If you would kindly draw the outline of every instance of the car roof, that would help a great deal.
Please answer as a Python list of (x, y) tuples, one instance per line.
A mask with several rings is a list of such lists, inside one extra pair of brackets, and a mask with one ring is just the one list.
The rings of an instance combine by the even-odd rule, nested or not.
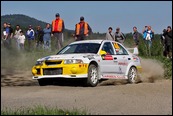
[(108, 40), (102, 40), (94, 39), (92, 40), (85, 40), (72, 42), (71, 44), (75, 44), (84, 43), (97, 43), (101, 44), (103, 42), (114, 42), (116, 41)]

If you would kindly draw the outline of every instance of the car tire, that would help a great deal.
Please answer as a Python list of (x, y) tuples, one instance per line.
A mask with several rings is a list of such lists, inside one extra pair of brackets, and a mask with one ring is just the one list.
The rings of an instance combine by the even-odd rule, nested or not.
[(38, 79), (38, 82), (40, 86), (46, 86), (48, 83), (47, 84), (46, 80), (42, 79)]
[(98, 67), (93, 64), (91, 64), (88, 69), (88, 76), (87, 81), (87, 85), (93, 87), (97, 86), (97, 85), (99, 81), (98, 68)]
[(129, 83), (135, 83), (139, 82), (140, 79), (139, 78), (137, 69), (135, 67), (131, 67), (129, 70), (128, 75), (128, 79)]

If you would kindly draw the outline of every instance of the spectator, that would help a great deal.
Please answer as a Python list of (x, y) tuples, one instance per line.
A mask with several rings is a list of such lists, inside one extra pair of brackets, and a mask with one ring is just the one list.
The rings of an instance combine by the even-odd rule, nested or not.
[(8, 27), (6, 22), (4, 22), (3, 27), (2, 41), (3, 44), (5, 48), (10, 48), (10, 44), (9, 46), (10, 42), (10, 31), (9, 27)]
[(10, 39), (14, 38), (13, 37), (13, 28), (12, 28), (10, 23), (8, 23), (8, 25), (10, 32)]
[(33, 48), (34, 44), (33, 46), (34, 40), (34, 34), (35, 34), (34, 30), (33, 30), (31, 25), (29, 25), (29, 29), (28, 29), (26, 34), (28, 46), (28, 48), (29, 52), (32, 48), (33, 50)]
[(10, 23), (7, 24), (7, 25), (9, 28), (9, 46), (12, 47), (12, 43), (13, 39), (12, 41), (13, 37), (13, 28), (12, 28)]
[(84, 17), (82, 17), (84, 16), (80, 17), (80, 22), (75, 25), (75, 34), (72, 35), (74, 36), (76, 41), (85, 40), (87, 36), (88, 38), (89, 34), (93, 33), (92, 32), (92, 30), (88, 23), (84, 21)]
[(44, 49), (48, 49), (51, 50), (51, 30), (50, 25), (48, 22), (46, 25), (46, 28), (43, 29), (43, 33), (44, 33), (43, 37), (44, 45)]
[(37, 26), (37, 29), (35, 33), (36, 44), (36, 48), (38, 48), (42, 47), (43, 43), (43, 29), (42, 31), (41, 26)]
[(114, 37), (113, 32), (112, 34), (112, 30), (113, 30), (111, 26), (110, 28), (109, 26), (108, 31), (106, 34), (106, 40), (115, 40)]
[(171, 58), (172, 60), (172, 31), (171, 26), (168, 26), (167, 29), (163, 34), (163, 35), (165, 38), (164, 45), (165, 55), (167, 58)]
[(133, 32), (133, 37), (135, 45), (135, 47), (137, 47), (138, 49), (139, 41), (139, 32), (137, 31), (137, 27), (135, 25), (133, 28), (134, 34)]
[(119, 27), (115, 29), (117, 30), (116, 31), (114, 37), (115, 35), (115, 41), (119, 42), (119, 43), (123, 44), (126, 38), (124, 34), (121, 32)]
[(16, 27), (14, 35), (14, 40), (15, 38), (17, 48), (20, 49), (19, 42), (18, 37), (19, 39), (21, 28), (20, 30), (20, 25), (16, 25)]
[(160, 36), (160, 40), (161, 38), (160, 43), (163, 47), (163, 56), (167, 57), (165, 46), (165, 38), (164, 34), (165, 34), (167, 30), (165, 29), (163, 29), (163, 32)]
[(63, 33), (65, 29), (65, 27), (63, 19), (60, 18), (60, 14), (58, 13), (54, 16), (56, 16), (56, 19), (52, 21), (52, 33), (56, 39), (56, 46), (54, 46), (58, 49), (61, 49), (63, 46)]
[(25, 34), (24, 36), (23, 31), (20, 31), (20, 36), (18, 38), (19, 42), (20, 50), (24, 50), (25, 37)]
[(151, 26), (145, 26), (145, 29), (143, 31), (143, 36), (146, 46), (146, 51), (147, 55), (151, 56), (151, 51), (152, 41), (154, 36), (154, 32), (151, 28)]

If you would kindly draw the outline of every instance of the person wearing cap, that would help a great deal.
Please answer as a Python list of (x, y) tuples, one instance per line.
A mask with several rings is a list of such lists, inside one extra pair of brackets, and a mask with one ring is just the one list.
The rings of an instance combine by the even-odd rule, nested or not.
[(33, 46), (34, 42), (35, 36), (34, 37), (35, 33), (34, 30), (33, 30), (31, 25), (29, 25), (26, 35), (28, 44), (28, 49), (29, 51), (33, 48), (34, 44)]
[(171, 58), (172, 60), (172, 31), (171, 26), (168, 26), (166, 31), (164, 31), (163, 36), (165, 37), (164, 46), (165, 55), (167, 58)]
[(104, 39), (109, 40), (115, 40), (114, 37), (114, 33), (113, 35), (112, 30), (113, 30), (111, 26), (110, 28), (109, 26), (108, 31), (106, 34), (106, 38)]
[(115, 41), (119, 42), (119, 43), (123, 44), (126, 38), (125, 35), (121, 32), (119, 26), (118, 28), (117, 26), (116, 31), (114, 35), (115, 37)]
[(60, 18), (60, 14), (58, 13), (55, 15), (56, 19), (52, 21), (52, 33), (55, 38), (56, 38), (56, 42), (55, 46), (57, 49), (61, 49), (63, 46), (63, 33), (65, 29), (64, 20)]
[(84, 17), (82, 15), (80, 18), (80, 22), (75, 25), (75, 34), (72, 35), (74, 36), (76, 41), (85, 40), (87, 36), (89, 36), (92, 32), (92, 30), (88, 23), (84, 21)]

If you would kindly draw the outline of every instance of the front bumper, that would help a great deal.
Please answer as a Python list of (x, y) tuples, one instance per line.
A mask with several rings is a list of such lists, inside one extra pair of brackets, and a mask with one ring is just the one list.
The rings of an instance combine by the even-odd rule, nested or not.
[(33, 78), (33, 79), (50, 78), (87, 78), (88, 74), (88, 64), (65, 64), (61, 63), (63, 64), (51, 65), (47, 65), (44, 63), (41, 65), (33, 66), (32, 70)]
[(87, 74), (84, 74), (80, 75), (51, 75), (37, 76), (33, 76), (32, 79), (36, 79), (49, 78), (86, 78), (89, 76)]

